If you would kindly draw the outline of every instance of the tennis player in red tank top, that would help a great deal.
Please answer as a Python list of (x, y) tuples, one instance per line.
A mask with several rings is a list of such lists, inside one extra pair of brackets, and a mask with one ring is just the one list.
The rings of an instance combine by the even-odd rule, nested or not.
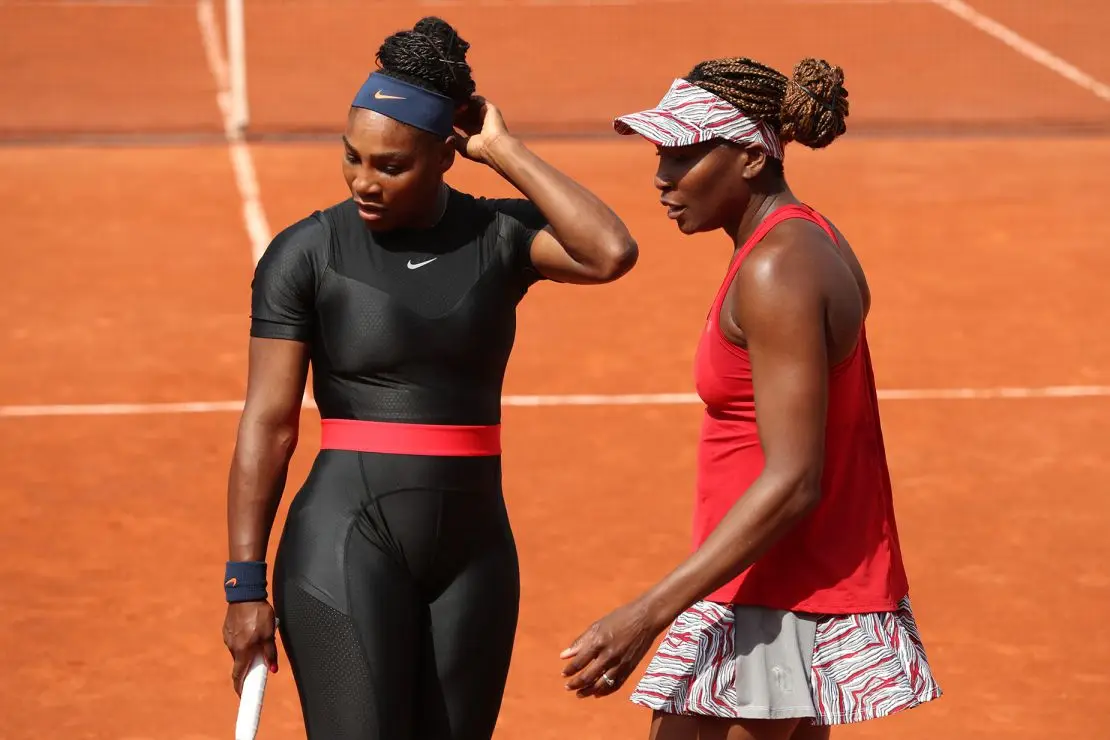
[(861, 265), (844, 236), (826, 218), (794, 196), (784, 179), (783, 146), (790, 141), (821, 149), (845, 132), (848, 103), (841, 69), (818, 59), (799, 62), (791, 78), (748, 58), (706, 60), (673, 84), (656, 108), (618, 118), (614, 125), (620, 134), (638, 134), (656, 145), (660, 159), (655, 182), (668, 215), (684, 234), (721, 230), (730, 237), (735, 252), (702, 327), (694, 365), (696, 388), (705, 405), (698, 452), (692, 555), (639, 598), (597, 621), (563, 653), (568, 688), (583, 697), (611, 695), (629, 678), (662, 630), (670, 628), (630, 698), (653, 711), (652, 740), (824, 740), (833, 725), (878, 719), (940, 697), (911, 611), (865, 327), (871, 297)]

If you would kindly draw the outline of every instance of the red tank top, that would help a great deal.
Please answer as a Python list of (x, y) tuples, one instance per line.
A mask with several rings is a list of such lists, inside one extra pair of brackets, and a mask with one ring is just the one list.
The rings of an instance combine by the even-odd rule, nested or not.
[[(714, 601), (818, 613), (849, 613), (893, 610), (908, 590), (899, 543), (873, 373), (865, 334), (862, 330), (852, 355), (830, 369), (822, 495), (819, 505), (740, 576), (705, 598)], [(696, 390), (706, 406), (699, 440), (693, 536), (697, 548), (763, 470), (764, 459), (758, 435), (751, 368), (747, 351), (731, 343), (722, 333), (719, 318), (727, 290), (745, 257), (774, 226), (793, 217), (817, 223), (837, 242), (835, 233), (815, 211), (805, 205), (782, 207), (768, 216), (737, 254), (714, 301), (696, 352), (695, 373)]]

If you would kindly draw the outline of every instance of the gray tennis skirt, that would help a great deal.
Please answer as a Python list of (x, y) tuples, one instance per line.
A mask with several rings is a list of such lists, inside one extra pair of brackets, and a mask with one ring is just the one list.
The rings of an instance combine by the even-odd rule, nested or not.
[(845, 724), (875, 719), (903, 711), (940, 697), (942, 692), (932, 675), (907, 595), (895, 611), (846, 615), (816, 615), (703, 601), (684, 612), (672, 624), (630, 698), (634, 703), (665, 713), (737, 719), (808, 718), (817, 725)]

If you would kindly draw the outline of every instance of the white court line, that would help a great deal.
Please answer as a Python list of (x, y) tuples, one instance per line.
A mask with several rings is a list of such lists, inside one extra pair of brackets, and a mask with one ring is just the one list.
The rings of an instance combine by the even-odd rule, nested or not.
[[(223, 119), (225, 135), (236, 183), (242, 202), (242, 213), (251, 246), (253, 264), (257, 264), (273, 237), (263, 206), (257, 177), (249, 147), (245, 141), (242, 132), (236, 127), (233, 113), (229, 66), (220, 37), (219, 28), (212, 0), (197, 0), (197, 17), (208, 65), (217, 87), (217, 103)], [(310, 398), (310, 390), (306, 387), (303, 396), (306, 400)]]
[[(44, 405), (16, 405), (0, 406), (0, 418), (157, 415), (240, 412), (244, 406), (242, 401), (196, 401), (192, 402)], [(927, 389), (888, 389), (877, 392), (880, 399), (894, 401), (1023, 399), (1110, 397), (1110, 386), (1058, 385), (1060, 386)], [(699, 397), (693, 393), (657, 393), (651, 394), (503, 395), (503, 406), (521, 407), (701, 405)], [(305, 398), (304, 408), (315, 408), (313, 401)]]
[[(572, 7), (634, 7), (664, 5), (684, 5), (695, 6), (700, 0), (418, 0), (417, 5), (428, 7), (460, 8), (477, 7), (549, 7), (553, 8)], [(932, 0), (778, 0), (779, 4), (786, 5), (906, 5), (929, 4)], [(732, 0), (732, 4), (757, 5), (767, 5), (766, 0)]]
[[(569, 7), (632, 7), (662, 5), (697, 5), (701, 0), (417, 0), (417, 5), (429, 7), (463, 8), (474, 7), (550, 7), (554, 8)], [(933, 0), (778, 0), (778, 4), (787, 5), (905, 5), (928, 4)], [(766, 0), (731, 0), (731, 4), (758, 5), (767, 6)]]
[(15, 0), (7, 3), (0, 2), (1, 5), (33, 7), (31, 6), (58, 6), (62, 7), (71, 6), (106, 7), (153, 7), (153, 0), (39, 0), (35, 1), (25, 0)]
[[(415, 5), (437, 7), (506, 7), (539, 6), (564, 7), (593, 6), (696, 5), (702, 0), (416, 0)], [(63, 7), (67, 6), (140, 7), (158, 8), (194, 2), (196, 0), (0, 0), (0, 6), (16, 6)], [(777, 4), (790, 5), (888, 5), (929, 4), (933, 0), (777, 0)], [(732, 0), (733, 4), (767, 5), (767, 0)], [(343, 4), (350, 6), (359, 4), (352, 0), (348, 0)], [(388, 3), (394, 6), (405, 4), (400, 2)], [(338, 0), (333, 0), (333, 4), (339, 5)]]
[(980, 12), (961, 0), (931, 0), (934, 4), (950, 12), (981, 31), (993, 37), (1023, 56), (1042, 65), (1090, 92), (1100, 99), (1110, 102), (1110, 86), (1102, 82), (990, 17)]
[(0, 0), (0, 6), (47, 7), (85, 6), (90, 7), (153, 7), (156, 0), (10, 0), (6, 2)]
[[(835, 6), (858, 5), (920, 5), (929, 4), (932, 0), (779, 0), (784, 5), (831, 5)], [(766, 4), (760, 0), (745, 0), (751, 4), (758, 2), (766, 8)]]
[(242, 200), (243, 218), (251, 244), (253, 261), (257, 263), (271, 240), (272, 235), (262, 203), (255, 169), (250, 151), (240, 131), (235, 128), (232, 113), (228, 64), (220, 37), (219, 27), (212, 0), (197, 0), (197, 17), (208, 65), (217, 86), (217, 102), (223, 119), (226, 138), (237, 187)]
[[(594, 6), (694, 5), (701, 0), (415, 0), (418, 6), (441, 7), (504, 7), (537, 6), (565, 7)], [(193, 2), (197, 0), (0, 0), (0, 6), (51, 7), (81, 6), (98, 7), (135, 7), (160, 8)], [(928, 4), (932, 0), (778, 0), (780, 4), (865, 5)], [(737, 3), (766, 5), (766, 0), (732, 0)], [(348, 0), (345, 5), (350, 6), (358, 4)], [(393, 6), (402, 4), (394, 1)], [(333, 4), (340, 4), (333, 0)]]

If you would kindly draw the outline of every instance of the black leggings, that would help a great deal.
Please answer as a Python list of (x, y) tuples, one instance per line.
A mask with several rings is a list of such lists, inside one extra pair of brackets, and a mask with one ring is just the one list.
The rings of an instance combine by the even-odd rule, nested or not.
[(517, 554), (502, 495), (500, 461), (498, 457), (426, 457), (323, 450), (292, 504), (278, 550), (274, 572), (274, 597), (283, 644), (297, 686), (308, 740), (487, 740), (492, 736), (506, 681), (518, 618), (519, 574)]

